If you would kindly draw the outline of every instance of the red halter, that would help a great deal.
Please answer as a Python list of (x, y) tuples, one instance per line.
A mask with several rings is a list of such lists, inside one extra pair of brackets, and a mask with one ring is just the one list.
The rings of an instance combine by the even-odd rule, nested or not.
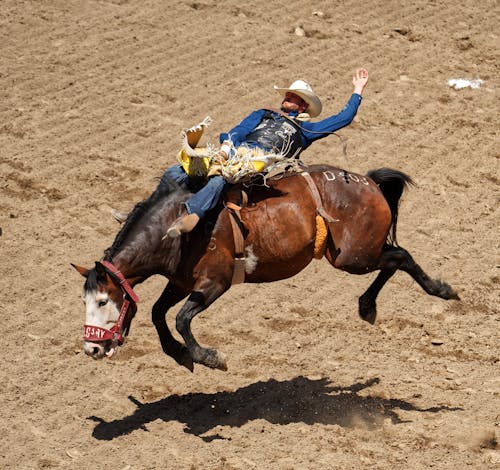
[[(139, 302), (139, 299), (128, 282), (120, 271), (111, 263), (107, 261), (102, 261), (101, 264), (114, 276), (119, 279), (121, 288), (124, 295), (124, 300), (121, 307), (118, 320), (114, 326), (110, 329), (92, 325), (84, 325), (84, 333), (83, 338), (85, 341), (96, 342), (111, 340), (120, 345), (124, 343), (124, 338), (122, 329), (124, 320), (130, 304)], [(126, 296), (130, 297), (130, 301), (128, 300)]]

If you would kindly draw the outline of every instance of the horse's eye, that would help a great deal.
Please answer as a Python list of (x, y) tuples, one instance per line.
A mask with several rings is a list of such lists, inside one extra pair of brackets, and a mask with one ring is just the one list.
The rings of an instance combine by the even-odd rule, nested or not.
[(104, 307), (108, 302), (108, 301), (106, 298), (105, 300), (101, 300), (98, 302), (98, 306), (100, 307)]

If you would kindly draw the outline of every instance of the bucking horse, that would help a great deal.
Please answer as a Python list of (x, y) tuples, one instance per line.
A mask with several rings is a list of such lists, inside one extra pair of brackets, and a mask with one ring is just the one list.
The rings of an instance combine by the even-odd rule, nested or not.
[[(408, 273), (426, 293), (446, 300), (459, 298), (456, 292), (446, 283), (428, 276), (405, 249), (397, 243), (396, 234), (399, 202), (404, 189), (412, 183), (411, 178), (400, 171), (386, 168), (374, 170), (362, 175), (331, 166), (313, 165), (300, 171), (268, 179), (265, 185), (252, 185), (245, 192), (247, 198), (241, 198), (239, 188), (234, 188), (223, 199), (219, 207), (207, 215), (192, 232), (173, 239), (165, 236), (169, 226), (185, 213), (184, 202), (191, 196), (190, 192), (172, 182), (161, 186), (148, 198), (136, 205), (119, 231), (113, 243), (91, 270), (73, 265), (86, 278), (83, 297), (86, 308), (86, 319), (84, 327), (84, 352), (95, 359), (112, 355), (128, 335), (132, 320), (136, 313), (138, 299), (133, 287), (154, 275), (162, 275), (169, 281), (152, 309), (152, 319), (158, 333), (163, 351), (192, 372), (195, 363), (223, 370), (228, 369), (225, 355), (218, 350), (200, 345), (191, 331), (191, 323), (195, 316), (206, 309), (236, 282), (255, 283), (278, 281), (296, 275), (314, 259), (324, 257), (334, 267), (353, 274), (364, 274), (379, 270), (377, 277), (359, 298), (359, 316), (373, 325), (376, 318), (376, 297), (385, 284), (399, 269)], [(166, 314), (171, 307), (185, 299), (184, 304), (176, 316), (176, 328), (182, 337), (184, 344), (175, 339), (167, 325)]]

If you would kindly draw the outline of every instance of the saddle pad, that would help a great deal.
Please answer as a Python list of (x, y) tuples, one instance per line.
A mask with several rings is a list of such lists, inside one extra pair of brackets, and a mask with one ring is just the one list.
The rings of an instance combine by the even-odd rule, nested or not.
[(204, 121), (182, 132), (182, 146), (177, 156), (178, 161), (182, 166), (185, 172), (191, 177), (203, 177), (219, 175), (232, 184), (250, 179), (253, 175), (263, 172), (268, 167), (283, 159), (282, 155), (270, 153), (266, 153), (262, 150), (258, 148), (253, 148), (243, 145), (237, 148), (230, 156), (226, 162), (217, 161), (216, 157), (219, 151), (218, 147), (211, 145), (204, 147), (197, 146), (205, 129), (211, 122), (211, 118), (207, 117)]

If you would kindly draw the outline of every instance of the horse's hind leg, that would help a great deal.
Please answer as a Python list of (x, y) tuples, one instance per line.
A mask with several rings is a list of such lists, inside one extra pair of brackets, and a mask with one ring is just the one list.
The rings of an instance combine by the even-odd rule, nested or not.
[(361, 317), (373, 324), (376, 317), (376, 298), (380, 290), (390, 278), (398, 269), (406, 272), (430, 295), (436, 296), (446, 300), (453, 299), (459, 299), (458, 295), (448, 284), (437, 279), (430, 278), (414, 260), (406, 250), (400, 247), (394, 247), (389, 245), (385, 245), (377, 268), (381, 271), (375, 280), (363, 295), (359, 298), (359, 312)]
[(391, 268), (393, 269), (381, 269), (377, 277), (363, 295), (359, 299), (359, 314), (362, 319), (373, 325), (376, 319), (376, 299), (380, 291), (387, 281), (393, 276), (397, 269)]
[(433, 279), (429, 277), (413, 259), (409, 253), (405, 249), (398, 247), (386, 246), (380, 262), (381, 267), (392, 269), (399, 269), (404, 271), (411, 275), (416, 282), (430, 295), (436, 296), (446, 300), (453, 299), (459, 299), (458, 295), (448, 284), (437, 279)]
[(175, 359), (177, 363), (184, 366), (193, 372), (193, 361), (187, 348), (175, 339), (172, 335), (165, 320), (165, 316), (169, 308), (171, 307), (187, 296), (188, 293), (169, 283), (164, 290), (161, 295), (152, 308), (152, 320), (155, 326), (159, 336), (163, 351), (168, 355)]

